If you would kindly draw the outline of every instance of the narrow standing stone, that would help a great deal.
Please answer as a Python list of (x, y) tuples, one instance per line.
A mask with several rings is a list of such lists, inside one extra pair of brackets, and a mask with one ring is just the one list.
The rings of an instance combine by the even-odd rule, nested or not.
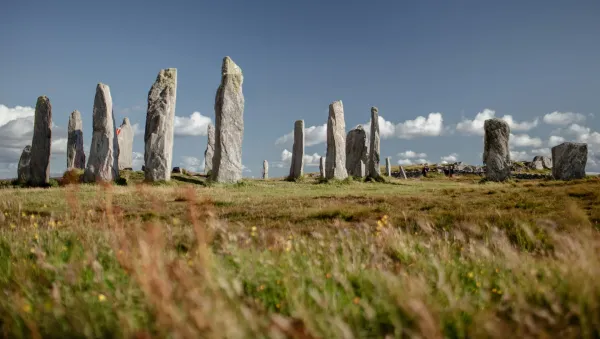
[(336, 179), (340, 180), (349, 177), (345, 166), (346, 164), (346, 153), (345, 148), (346, 144), (345, 137), (345, 124), (343, 106), (342, 101), (335, 101), (329, 105), (329, 116), (327, 126), (327, 147), (325, 175), (327, 179)]
[(324, 157), (320, 157), (319, 169), (320, 171), (320, 178), (325, 178), (325, 167), (326, 167), (325, 163), (325, 159)]
[(99, 83), (96, 89), (93, 112), (93, 133), (89, 156), (86, 169), (82, 181), (86, 182), (114, 181), (118, 176), (118, 160), (119, 154), (118, 143), (115, 131), (115, 123), (113, 113), (112, 99), (109, 86)]
[(552, 159), (553, 163), (552, 172), (553, 178), (559, 180), (566, 180), (581, 179), (585, 177), (585, 169), (587, 162), (588, 147), (586, 143), (581, 143), (565, 142), (552, 148)]
[(346, 139), (346, 168), (349, 175), (356, 177), (365, 177), (368, 158), (368, 145), (366, 132), (361, 125), (360, 125), (348, 132)]
[(215, 143), (215, 129), (213, 124), (209, 124), (207, 130), (207, 146), (204, 154), (205, 166), (204, 171), (206, 175), (210, 175), (212, 171), (213, 160)]
[(121, 126), (117, 130), (117, 136), (119, 147), (119, 151), (118, 166), (119, 170), (132, 170), (133, 156), (133, 144), (134, 134), (133, 129), (130, 123), (130, 120), (126, 117), (123, 121)]
[(83, 125), (80, 112), (76, 110), (70, 114), (68, 125), (67, 157), (67, 169), (85, 169), (85, 154), (83, 144)]
[(368, 163), (367, 175), (372, 178), (379, 178), (381, 174), (380, 165), (380, 136), (378, 118), (378, 107), (372, 107), (371, 110), (370, 142), (369, 156)]
[(161, 70), (158, 75), (148, 94), (148, 105), (144, 138), (145, 146), (144, 163), (145, 161), (145, 180), (150, 182), (163, 181), (169, 181), (171, 177), (174, 130), (174, 123), (176, 103), (177, 81), (177, 69), (173, 68)]
[(244, 98), (242, 90), (243, 76), (241, 68), (232, 61), (230, 57), (224, 57), (222, 65), (222, 76), (221, 83), (217, 91), (215, 102), (216, 131), (215, 132), (215, 149), (213, 159), (212, 174), (211, 179), (216, 182), (233, 183), (242, 180), (242, 145), (244, 129), (243, 113), (244, 109)]
[(37, 100), (35, 112), (33, 136), (31, 147), (30, 176), (30, 184), (34, 186), (42, 186), (49, 184), (49, 177), (52, 135), (51, 129), (52, 123), (52, 109), (49, 99), (45, 96), (40, 96)]
[(19, 160), (18, 167), (18, 182), (25, 184), (30, 181), (30, 172), (31, 150), (31, 146), (27, 145), (23, 150)]
[(386, 160), (386, 175), (389, 177), (391, 177), (391, 168), (390, 157), (387, 157)]
[(294, 141), (293, 145), (292, 156), (289, 178), (292, 179), (297, 179), (303, 175), (304, 155), (304, 145), (305, 141), (304, 132), (304, 120), (299, 120), (295, 122), (294, 129)]
[(401, 175), (403, 179), (407, 179), (406, 173), (403, 167), (404, 166), (399, 166), (400, 175)]
[(263, 179), (268, 179), (268, 175), (269, 165), (267, 160), (264, 160), (263, 163)]
[(491, 181), (504, 181), (508, 179), (510, 175), (510, 155), (508, 143), (509, 144), (510, 126), (503, 120), (495, 118), (493, 119), (489, 119), (484, 122), (485, 137), (484, 138), (484, 145), (483, 162), (486, 166), (486, 178)]

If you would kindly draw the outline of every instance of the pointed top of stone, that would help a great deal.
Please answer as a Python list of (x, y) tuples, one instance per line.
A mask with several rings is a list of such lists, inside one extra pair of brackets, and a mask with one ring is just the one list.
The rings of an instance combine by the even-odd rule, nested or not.
[(70, 118), (75, 119), (79, 118), (81, 117), (81, 113), (77, 110), (74, 110), (74, 111), (70, 113)]
[(110, 90), (109, 86), (103, 83), (99, 82), (97, 85), (97, 91), (101, 89), (102, 90), (107, 91), (107, 90), (109, 91)]
[(338, 105), (342, 105), (343, 107), (343, 104), (341, 100), (337, 100), (332, 102), (331, 101), (330, 106)]
[(484, 121), (484, 128), (487, 130), (493, 130), (501, 128), (508, 128), (509, 133), (510, 131), (510, 127), (506, 121), (502, 119), (498, 118), (492, 118)]
[(222, 76), (242, 74), (242, 70), (229, 56), (225, 56), (223, 60), (222, 67)]
[(127, 117), (126, 116), (123, 120), (121, 127), (122, 126), (127, 125), (131, 125), (130, 122), (129, 118)]
[(378, 108), (374, 106), (372, 107), (371, 108), (371, 112), (374, 113), (378, 113)]
[(360, 125), (358, 125), (353, 129), (356, 130), (364, 130), (363, 126), (359, 124)]

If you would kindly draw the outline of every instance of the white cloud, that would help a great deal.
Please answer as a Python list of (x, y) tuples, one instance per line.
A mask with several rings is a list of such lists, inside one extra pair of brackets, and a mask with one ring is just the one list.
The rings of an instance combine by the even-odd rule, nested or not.
[[(465, 119), (456, 125), (456, 130), (469, 135), (484, 135), (484, 121), (495, 117), (495, 111), (486, 108), (481, 112), (478, 113), (473, 120)], [(537, 118), (532, 121), (516, 122), (511, 115), (504, 115), (501, 119), (507, 122), (511, 130), (516, 131), (527, 131), (532, 129), (538, 125), (539, 119)]]
[(291, 152), (286, 149), (284, 149), (281, 154), (281, 161), (284, 162), (290, 162), (292, 157), (292, 152)]
[(405, 139), (410, 139), (421, 136), (437, 136), (441, 135), (443, 128), (443, 119), (441, 113), (429, 113), (427, 118), (420, 116), (412, 120), (408, 120), (395, 126), (395, 134), (398, 138)]
[(443, 156), (439, 159), (441, 159), (443, 163), (453, 163), (458, 161), (458, 155), (457, 153), (453, 153), (446, 156)]
[(175, 136), (203, 136), (207, 135), (207, 127), (212, 122), (211, 118), (204, 116), (199, 112), (194, 112), (188, 117), (181, 117), (175, 116), (174, 123), (174, 132)]
[(551, 147), (558, 145), (564, 142), (565, 142), (565, 138), (564, 138), (560, 136), (550, 136), (549, 140), (548, 141), (548, 146)]
[[(279, 168), (283, 168), (290, 165), (292, 158), (292, 153), (286, 149), (284, 149), (281, 154), (281, 161), (273, 163), (273, 166)], [(321, 156), (317, 153), (311, 154), (313, 155), (307, 154), (304, 155), (304, 166), (319, 166)]]
[(525, 151), (510, 151), (510, 156), (511, 160), (516, 161), (530, 161), (533, 157)]
[(132, 125), (132, 129), (135, 136), (139, 135), (143, 135), (145, 132), (146, 131), (142, 130), (139, 123), (136, 123)]
[[(305, 141), (305, 146), (311, 146), (322, 143), (326, 143), (327, 133), (327, 123), (319, 126), (313, 126), (305, 127), (304, 131)], [(277, 139), (275, 143), (277, 145), (287, 145), (291, 146), (293, 142), (294, 133), (293, 131)]]
[(35, 109), (31, 107), (15, 106), (17, 107), (11, 108), (0, 104), (0, 126), (5, 126), (8, 122), (22, 118), (33, 117), (35, 113)]
[(53, 140), (51, 146), (51, 151), (52, 155), (57, 154), (66, 154), (67, 147), (67, 143), (68, 139), (66, 138), (58, 138), (60, 139)]
[[(382, 116), (378, 116), (378, 120), (380, 137), (384, 139), (391, 138), (395, 136), (396, 127), (392, 122), (385, 120)], [(370, 119), (367, 123), (363, 124), (362, 125), (366, 132), (367, 136), (370, 136), (370, 130), (371, 126), (370, 121)]]
[(200, 172), (204, 170), (204, 161), (199, 159), (199, 158), (188, 156), (181, 156), (181, 159), (180, 166), (185, 169), (188, 170), (195, 172)]
[(585, 115), (579, 113), (567, 112), (560, 112), (556, 111), (551, 113), (544, 115), (543, 120), (546, 124), (557, 125), (567, 125), (573, 123), (582, 122), (586, 120)]
[(250, 173), (252, 172), (249, 168), (244, 165), (242, 165), (242, 172)]
[(408, 159), (401, 159), (397, 161), (398, 166), (399, 165), (406, 165), (421, 164), (430, 163), (425, 159), (418, 159), (414, 160)]
[(317, 153), (315, 153), (311, 155), (304, 154), (304, 165), (307, 166), (319, 166), (321, 156)]
[(591, 130), (590, 128), (578, 125), (579, 124), (572, 124), (567, 130), (566, 132), (575, 136), (578, 142), (586, 143), (594, 145), (600, 145), (600, 133)]
[(542, 148), (540, 149), (532, 149), (531, 152), (534, 156), (538, 155), (547, 156), (551, 156), (551, 150), (548, 148)]
[(509, 144), (510, 146), (519, 147), (541, 147), (543, 143), (541, 139), (540, 138), (532, 137), (526, 134), (514, 135), (511, 132), (509, 139)]
[(427, 157), (427, 154), (423, 153), (418, 153), (411, 150), (406, 150), (408, 151), (402, 152), (397, 154), (398, 157), (407, 159), (416, 158), (423, 158)]
[(133, 152), (132, 155), (132, 167), (135, 169), (141, 169), (141, 167), (145, 164), (144, 155), (143, 153), (137, 152)]

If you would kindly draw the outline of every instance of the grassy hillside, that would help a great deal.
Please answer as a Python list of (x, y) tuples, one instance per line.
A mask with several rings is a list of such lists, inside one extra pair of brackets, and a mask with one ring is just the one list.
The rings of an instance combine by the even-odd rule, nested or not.
[(210, 185), (200, 177), (177, 175), (170, 184), (142, 185), (140, 173), (130, 172), (123, 186), (76, 185), (43, 189), (0, 189), (0, 331), (5, 338), (39, 337), (206, 338), (348, 338), (399, 337), (450, 338), (529, 337), (591, 338), (600, 336), (600, 236), (597, 230), (600, 219), (600, 181), (596, 178), (570, 182), (546, 181), (515, 181), (503, 184), (480, 183), (479, 177), (441, 178), (373, 183), (351, 181), (320, 183), (310, 177), (296, 182), (251, 180), (232, 185)]

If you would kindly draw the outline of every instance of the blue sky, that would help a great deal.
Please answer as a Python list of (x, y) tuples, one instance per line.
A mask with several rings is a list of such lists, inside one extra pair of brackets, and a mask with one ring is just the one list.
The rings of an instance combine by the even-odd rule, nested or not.
[[(343, 100), (347, 130), (370, 121), (370, 106), (378, 106), (382, 119), (382, 157), (391, 156), (393, 164), (426, 160), (430, 163), (457, 160), (480, 165), (483, 146), (481, 124), (487, 116), (509, 117), (514, 135), (511, 144), (514, 158), (528, 159), (547, 152), (550, 146), (563, 140), (588, 142), (590, 150), (587, 171), (597, 171), (600, 164), (600, 122), (596, 116), (600, 111), (600, 2), (596, 1), (326, 1), (106, 1), (93, 3), (85, 1), (22, 1), (4, 2), (0, 16), (0, 177), (16, 177), (16, 164), (22, 149), (31, 139), (31, 112), (38, 96), (47, 94), (53, 106), (54, 140), (51, 173), (61, 173), (65, 168), (64, 140), (69, 112), (78, 109), (83, 115), (86, 150), (91, 140), (92, 110), (96, 84), (102, 82), (110, 85), (117, 124), (126, 116), (143, 131), (148, 92), (160, 68), (178, 68), (177, 121), (173, 166), (201, 169), (206, 141), (206, 123), (214, 118), (214, 96), (220, 80), (221, 58), (228, 55), (243, 69), (246, 106), (243, 157), (245, 176), (259, 176), (264, 158), (271, 163), (271, 176), (284, 176), (289, 170), (288, 153), (292, 146), (284, 136), (292, 131), (294, 120), (304, 119), (307, 132), (306, 155), (325, 155), (324, 130), (329, 102)], [(135, 136), (134, 151), (143, 155), (143, 132)], [(316, 171), (317, 157), (307, 156), (305, 171)]]

